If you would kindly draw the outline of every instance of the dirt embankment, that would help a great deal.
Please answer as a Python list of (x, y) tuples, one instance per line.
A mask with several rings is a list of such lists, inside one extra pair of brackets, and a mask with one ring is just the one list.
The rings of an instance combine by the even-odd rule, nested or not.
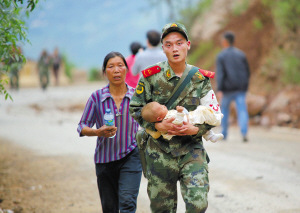
[[(294, 85), (287, 85), (282, 82), (282, 71), (279, 67), (271, 68), (265, 65), (271, 61), (279, 61), (275, 58), (272, 58), (274, 54), (274, 50), (289, 41), (281, 38), (278, 29), (275, 25), (274, 18), (270, 9), (263, 4), (261, 0), (250, 1), (247, 9), (238, 14), (234, 12), (238, 6), (243, 1), (227, 0), (222, 1), (214, 1), (208, 16), (202, 22), (206, 22), (216, 16), (223, 16), (218, 18), (218, 23), (222, 22), (223, 24), (219, 24), (219, 28), (209, 36), (213, 43), (212, 51), (208, 53), (208, 57), (200, 57), (197, 65), (212, 64), (208, 69), (216, 71), (215, 63), (207, 63), (213, 58), (215, 59), (219, 47), (220, 51), (220, 39), (223, 33), (228, 30), (233, 31), (236, 36), (235, 46), (241, 49), (246, 53), (250, 66), (251, 76), (249, 88), (248, 107), (251, 120), (251, 124), (269, 126), (286, 126), (296, 128), (300, 128), (300, 106), (299, 102), (300, 94), (299, 95), (300, 86)], [(205, 40), (197, 37), (195, 46), (201, 46)], [(207, 25), (202, 31), (212, 32)], [(212, 80), (213, 87), (216, 88), (216, 79)], [(220, 4), (223, 2), (223, 9), (214, 5)], [(279, 96), (284, 98), (283, 102), (278, 101)], [(216, 23), (212, 27), (216, 28)]]
[(64, 213), (68, 212), (77, 213), (81, 213), (85, 212), (94, 213), (99, 212), (100, 206), (100, 201), (98, 198), (98, 194), (95, 181), (95, 175), (92, 168), (82, 168), (79, 157), (71, 156), (40, 156), (33, 152), (16, 146), (9, 142), (0, 140), (0, 212), (10, 212), (6, 210), (10, 210), (16, 213)]

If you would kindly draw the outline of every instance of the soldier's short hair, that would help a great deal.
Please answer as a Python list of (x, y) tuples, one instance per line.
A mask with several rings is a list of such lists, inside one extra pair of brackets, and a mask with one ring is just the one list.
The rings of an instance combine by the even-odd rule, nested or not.
[(156, 46), (160, 43), (160, 39), (161, 35), (160, 32), (159, 32), (155, 30), (149, 30), (146, 35), (149, 42), (152, 46)]

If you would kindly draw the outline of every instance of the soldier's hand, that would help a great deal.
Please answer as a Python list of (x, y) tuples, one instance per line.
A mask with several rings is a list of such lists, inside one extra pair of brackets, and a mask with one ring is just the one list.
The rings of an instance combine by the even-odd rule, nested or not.
[(163, 132), (168, 132), (168, 130), (173, 128), (174, 124), (171, 123), (176, 119), (174, 118), (168, 118), (170, 119), (166, 119), (162, 120), (162, 122), (155, 123), (155, 127), (158, 131)]
[(168, 134), (180, 136), (191, 135), (196, 135), (198, 133), (199, 129), (199, 128), (190, 123), (186, 122), (185, 123), (184, 121), (182, 126), (174, 125), (173, 123), (173, 128), (168, 130)]

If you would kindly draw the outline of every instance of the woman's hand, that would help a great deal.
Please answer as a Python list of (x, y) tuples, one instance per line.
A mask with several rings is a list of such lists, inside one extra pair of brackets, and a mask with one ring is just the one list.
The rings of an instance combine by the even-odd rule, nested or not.
[(117, 127), (113, 126), (108, 126), (104, 125), (98, 129), (96, 129), (96, 135), (99, 137), (111, 137), (115, 135), (117, 130)]

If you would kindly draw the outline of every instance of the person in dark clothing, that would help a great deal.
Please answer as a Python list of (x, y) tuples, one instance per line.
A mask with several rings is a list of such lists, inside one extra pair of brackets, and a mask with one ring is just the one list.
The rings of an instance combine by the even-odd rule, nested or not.
[(246, 94), (248, 89), (250, 74), (248, 62), (244, 52), (234, 46), (235, 36), (233, 32), (228, 31), (223, 34), (222, 41), (223, 50), (218, 54), (216, 62), (217, 72), (217, 95), (221, 103), (221, 110), (224, 116), (221, 123), (222, 129), (222, 133), (225, 141), (228, 134), (228, 120), (230, 111), (229, 109), (231, 101), (235, 101), (237, 110), (238, 122), (244, 142), (248, 141), (247, 135), (248, 129), (248, 121), (249, 119), (246, 102)]
[(61, 61), (61, 56), (59, 54), (58, 48), (55, 48), (54, 53), (52, 57), (52, 64), (53, 72), (55, 79), (55, 85), (58, 86), (59, 84), (59, 70), (61, 65), (62, 59)]

